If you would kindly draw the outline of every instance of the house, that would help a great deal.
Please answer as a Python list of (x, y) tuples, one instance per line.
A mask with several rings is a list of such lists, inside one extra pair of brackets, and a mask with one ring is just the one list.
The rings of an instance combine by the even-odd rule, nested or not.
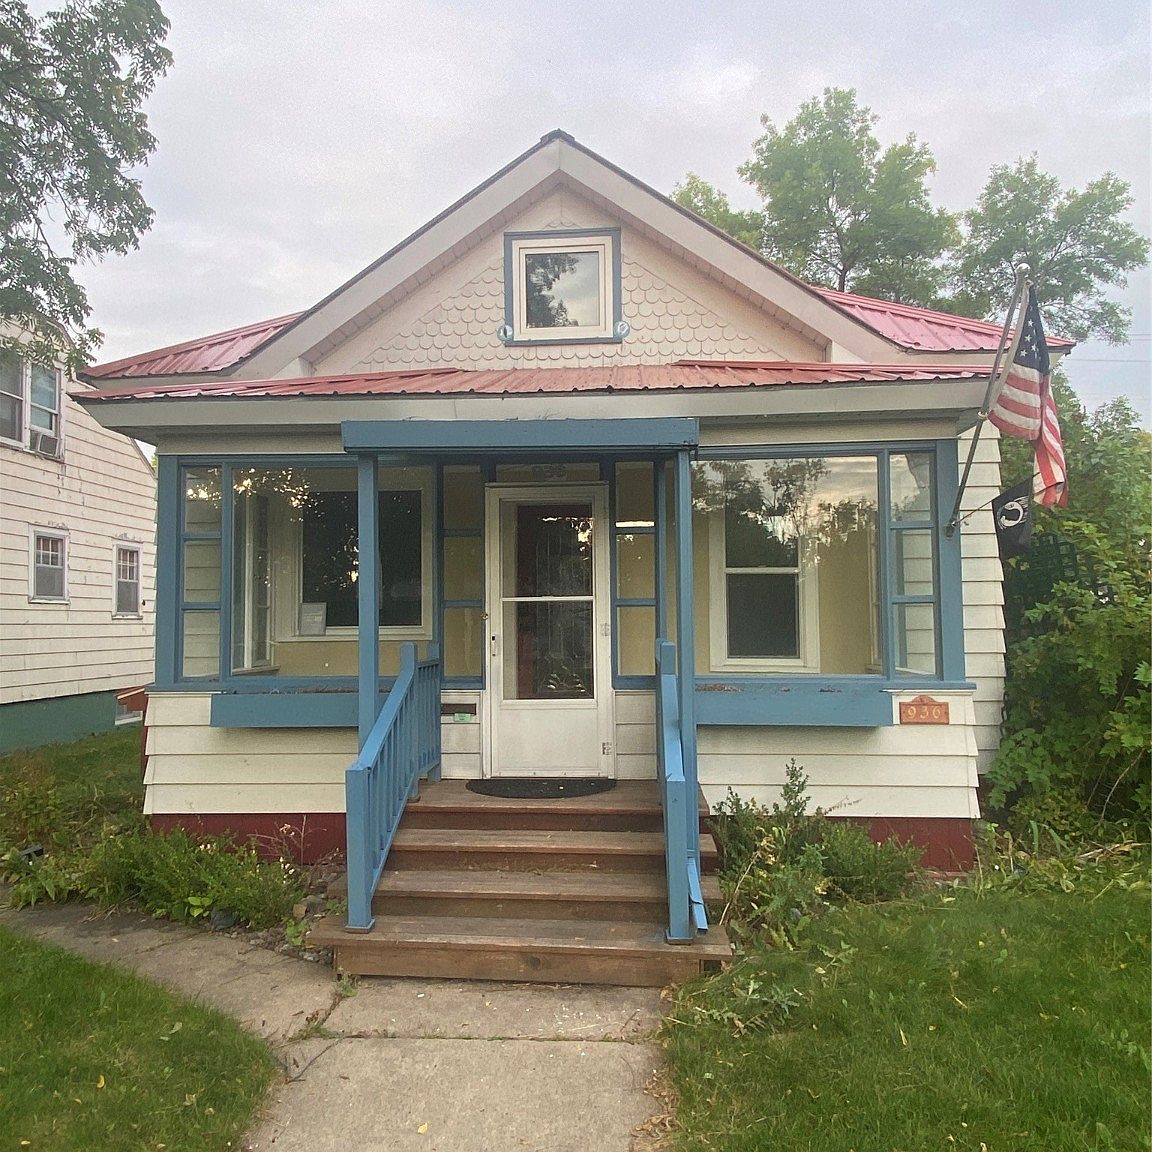
[(118, 692), (153, 680), (156, 478), (149, 461), (130, 438), (102, 427), (75, 398), (91, 388), (68, 379), (61, 364), (40, 364), (17, 348), (0, 351), (0, 752), (70, 739), (114, 727)]
[[(643, 874), (642, 850), (663, 857), (659, 893), (668, 940), (693, 941), (678, 956), (703, 956), (711, 840), (700, 832), (696, 796), (775, 798), (790, 757), (802, 763), (821, 807), (923, 845), (928, 863), (953, 869), (969, 863), (980, 764), (996, 749), (1003, 680), (1001, 573), (987, 501), (998, 487), (997, 441), (984, 439), (963, 504), (972, 514), (954, 535), (944, 531), (958, 486), (958, 459), (984, 394), (998, 326), (807, 286), (576, 142), (555, 131), (309, 310), (93, 368), (82, 403), (104, 426), (157, 444), (160, 482), (157, 668), (148, 711), (147, 811), (153, 822), (289, 839), (309, 857), (348, 844), (349, 927), (332, 930), (339, 958), (352, 971), (584, 977), (534, 936), (528, 960), (504, 962), (512, 929), (467, 928), (487, 958), (455, 966), (444, 958), (466, 933), (444, 924), (490, 898), (528, 918), (563, 900), (559, 887), (501, 889), (476, 861), (506, 877), (581, 864)], [(581, 822), (476, 797), (451, 782), (500, 777), (615, 778), (619, 800)], [(625, 883), (611, 897), (581, 888), (574, 919), (595, 920), (598, 898), (624, 920)], [(433, 927), (396, 921), (395, 908), (422, 914), (452, 891)], [(393, 916), (372, 918), (376, 882), (392, 884)], [(578, 861), (577, 833), (608, 837)], [(384, 932), (392, 960), (368, 946)], [(440, 781), (406, 804), (421, 778)], [(646, 953), (652, 980), (669, 972)]]

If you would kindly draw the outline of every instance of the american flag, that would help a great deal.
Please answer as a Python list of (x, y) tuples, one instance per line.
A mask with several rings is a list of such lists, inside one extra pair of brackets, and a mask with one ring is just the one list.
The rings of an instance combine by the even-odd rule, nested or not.
[(1029, 285), (1017, 349), (988, 417), (1005, 435), (1031, 440), (1034, 446), (1036, 468), (1033, 484), (1034, 497), (1042, 506), (1067, 505), (1066, 466), (1058, 415), (1051, 391), (1050, 359), (1036, 296)]

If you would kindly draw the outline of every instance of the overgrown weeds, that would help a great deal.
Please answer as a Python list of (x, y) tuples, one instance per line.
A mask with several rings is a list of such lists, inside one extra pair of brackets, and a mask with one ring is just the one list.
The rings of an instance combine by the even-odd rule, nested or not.
[(744, 945), (759, 943), (785, 948), (794, 946), (812, 919), (833, 904), (852, 901), (871, 902), (894, 899), (911, 891), (918, 882), (920, 849), (891, 840), (876, 844), (863, 828), (817, 809), (810, 812), (806, 774), (793, 758), (786, 767), (781, 799), (769, 808), (730, 792), (716, 807), (712, 826), (722, 853), (721, 885), (727, 901), (723, 917), (731, 936)]
[(138, 764), (138, 731), (127, 740), (122, 732), (0, 759), (0, 877), (9, 887), (9, 901), (16, 906), (83, 898), (109, 905), (131, 904), (158, 916), (179, 920), (201, 920), (219, 914), (228, 922), (264, 929), (285, 922), (304, 891), (304, 878), (285, 853), (279, 860), (264, 860), (254, 843), (238, 843), (227, 837), (193, 837), (182, 831), (163, 833), (152, 830), (140, 814), (143, 793)]

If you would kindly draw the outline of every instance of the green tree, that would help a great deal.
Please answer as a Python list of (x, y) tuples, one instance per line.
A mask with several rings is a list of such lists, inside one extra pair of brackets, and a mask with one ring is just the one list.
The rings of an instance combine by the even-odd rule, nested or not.
[(65, 352), (79, 360), (87, 357), (101, 335), (87, 324), (91, 309), (85, 290), (73, 276), (79, 263), (132, 249), (154, 216), (130, 168), (145, 162), (156, 146), (140, 106), (171, 63), (171, 54), (161, 45), (170, 25), (155, 0), (70, 0), (39, 18), (31, 14), (25, 0), (0, 0), (0, 301), (0, 316), (31, 333), (41, 354)]
[(693, 212), (755, 251), (762, 250), (764, 239), (764, 213), (753, 210), (745, 211), (733, 210), (726, 195), (694, 172), (689, 172), (681, 183), (674, 188), (671, 198), (679, 205)]
[(819, 97), (806, 102), (781, 130), (766, 115), (761, 118), (766, 132), (755, 142), (753, 158), (739, 168), (741, 176), (758, 190), (764, 200), (764, 252), (808, 282), (914, 304), (932, 304), (946, 277), (939, 260), (958, 236), (952, 215), (931, 205), (926, 180), (936, 167), (931, 152), (911, 135), (883, 150), (873, 130), (879, 118), (858, 103), (855, 90), (829, 88)]
[(1149, 241), (1120, 217), (1133, 205), (1129, 185), (1110, 171), (1079, 190), (1063, 189), (1056, 178), (1041, 171), (1034, 156), (994, 167), (975, 208), (963, 214), (964, 236), (954, 255), (950, 271), (953, 290), (949, 306), (965, 314), (991, 319), (1002, 317), (1012, 296), (1015, 266), (1026, 261), (1050, 331), (1080, 340), (1095, 336), (1116, 344), (1126, 341), (1132, 312), (1106, 296), (1106, 288), (1126, 285), (1125, 274), (1148, 263)]

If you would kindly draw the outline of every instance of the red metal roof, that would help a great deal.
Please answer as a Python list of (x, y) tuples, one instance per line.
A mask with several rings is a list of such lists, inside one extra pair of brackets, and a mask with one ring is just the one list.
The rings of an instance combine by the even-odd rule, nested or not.
[[(845, 311), (883, 336), (909, 350), (940, 352), (981, 351), (995, 352), (999, 346), (1003, 326), (913, 306), (898, 304), (815, 286), (816, 291), (830, 303)], [(1048, 336), (1049, 348), (1071, 348), (1075, 342), (1061, 338)]]
[(426, 395), (481, 395), (692, 390), (855, 383), (920, 382), (942, 379), (973, 379), (987, 374), (977, 366), (683, 361), (669, 365), (488, 370), (438, 369), (248, 381), (219, 380), (180, 384), (155, 383), (127, 389), (107, 389), (85, 392), (84, 400), (107, 400), (177, 398), (237, 398)]
[(302, 314), (298, 312), (125, 358), (90, 367), (81, 374), (86, 378), (95, 379), (182, 375), (220, 371), (231, 367), (278, 334)]
[[(933, 352), (996, 351), (1002, 326), (933, 311), (820, 288), (815, 289), (822, 297), (880, 335), (909, 350)], [(275, 337), (304, 313), (295, 313), (89, 368), (81, 374), (87, 379), (123, 379), (225, 372)], [(1069, 348), (1073, 342), (1049, 336), (1050, 348)]]

